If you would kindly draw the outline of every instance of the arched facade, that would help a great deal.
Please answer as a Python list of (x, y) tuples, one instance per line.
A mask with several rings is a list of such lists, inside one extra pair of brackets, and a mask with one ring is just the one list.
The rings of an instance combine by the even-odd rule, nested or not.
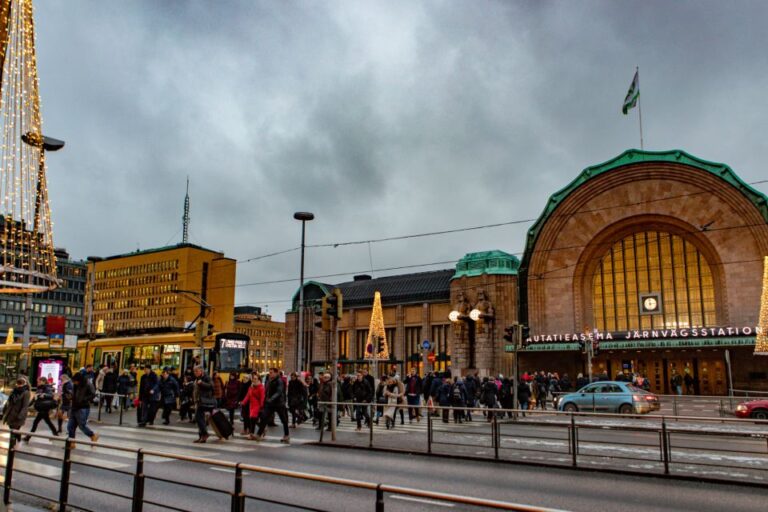
[[(527, 244), (520, 270), (520, 318), (530, 329), (531, 342), (522, 360), (546, 370), (544, 351), (550, 359), (558, 352), (574, 373), (588, 369), (572, 337), (588, 331), (594, 337), (610, 337), (602, 340), (601, 360), (593, 361), (612, 377), (622, 369), (638, 372), (638, 354), (645, 350), (669, 355), (679, 345), (688, 353), (720, 347), (712, 357), (723, 359), (723, 349), (732, 346), (746, 359), (749, 349), (742, 331), (729, 330), (744, 327), (754, 329), (758, 319), (763, 256), (768, 255), (768, 203), (765, 197), (741, 181), (728, 166), (702, 161), (681, 151), (649, 152), (631, 150), (608, 162), (587, 169), (567, 187), (553, 195), (540, 219), (529, 229)], [(700, 373), (691, 360), (671, 366), (650, 356), (646, 358), (661, 373), (655, 377), (664, 392), (670, 372)], [(662, 311), (641, 315), (639, 303), (646, 293), (659, 300)], [(694, 331), (701, 344), (685, 341)], [(701, 328), (726, 328), (722, 337), (719, 330), (701, 332)], [(722, 380), (720, 364), (718, 376), (710, 381)], [(712, 393), (719, 386), (707, 385)], [(616, 355), (611, 365), (609, 354)]]

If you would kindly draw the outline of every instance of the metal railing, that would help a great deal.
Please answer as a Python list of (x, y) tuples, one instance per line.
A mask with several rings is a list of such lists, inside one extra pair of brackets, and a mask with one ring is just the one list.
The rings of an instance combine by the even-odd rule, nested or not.
[[(267, 475), (301, 481), (310, 481), (350, 489), (358, 489), (371, 492), (376, 512), (385, 512), (385, 494), (437, 501), (452, 504), (497, 510), (528, 512), (564, 512), (553, 509), (423, 490), (406, 487), (326, 476), (241, 463), (230, 462), (142, 449), (133, 449), (120, 446), (66, 438), (63, 443), (63, 453), (61, 458), (21, 449), (20, 436), (30, 436), (61, 442), (61, 438), (12, 429), (8, 448), (3, 495), (3, 504), (10, 505), (12, 492), (50, 502), (58, 503), (57, 511), (64, 512), (68, 509), (90, 511), (82, 505), (71, 502), (70, 491), (74, 488), (95, 492), (130, 502), (132, 512), (141, 512), (146, 505), (184, 512), (184, 509), (150, 500), (145, 493), (146, 482), (153, 481), (185, 487), (229, 497), (231, 512), (246, 512), (248, 501), (287, 506), (297, 510), (320, 511), (317, 507), (282, 501), (245, 492), (244, 481), (248, 474)], [(149, 456), (235, 471), (230, 489), (220, 489), (207, 485), (198, 485), (187, 481), (179, 481), (146, 474), (145, 458)], [(116, 473), (132, 477), (132, 491), (130, 495), (97, 488), (93, 485), (72, 481), (72, 466), (83, 466), (93, 469)], [(105, 449), (135, 454), (135, 471), (100, 466), (73, 459), (76, 444), (88, 446), (95, 450)], [(55, 461), (61, 463), (61, 475), (59, 479), (53, 478), (15, 467), (16, 458), (20, 455)], [(58, 483), (58, 497), (45, 496), (31, 490), (20, 488), (15, 482), (17, 473)]]
[[(413, 438), (413, 431), (407, 436), (381, 436), (375, 444), (374, 421), (369, 422), (367, 440), (354, 436), (338, 440), (332, 445), (426, 453), (430, 455), (449, 455), (474, 459), (481, 458), (561, 466), (619, 468), (634, 472), (688, 475), (706, 472), (709, 479), (733, 482), (745, 480), (744, 473), (749, 472), (756, 481), (763, 481), (768, 475), (768, 420), (747, 420), (721, 417), (705, 418), (694, 416), (654, 416), (633, 414), (620, 414), (463, 407), (417, 406), (402, 405), (397, 409), (419, 409), (426, 421), (425, 439)], [(481, 426), (441, 422), (434, 418), (445, 412), (460, 411), (465, 418), (470, 413)], [(365, 404), (372, 419), (381, 404)], [(326, 444), (321, 430), (319, 444)], [(638, 466), (637, 461), (644, 467), (631, 469), (626, 466)], [(723, 430), (714, 430), (713, 424), (720, 425)]]

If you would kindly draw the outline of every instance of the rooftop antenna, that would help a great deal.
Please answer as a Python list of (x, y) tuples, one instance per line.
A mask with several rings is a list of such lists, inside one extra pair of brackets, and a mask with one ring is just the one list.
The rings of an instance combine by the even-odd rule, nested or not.
[(182, 243), (187, 245), (189, 238), (189, 227), (190, 219), (189, 212), (190, 208), (189, 189), (189, 178), (187, 177), (186, 189), (186, 193), (184, 202), (183, 225), (183, 236)]

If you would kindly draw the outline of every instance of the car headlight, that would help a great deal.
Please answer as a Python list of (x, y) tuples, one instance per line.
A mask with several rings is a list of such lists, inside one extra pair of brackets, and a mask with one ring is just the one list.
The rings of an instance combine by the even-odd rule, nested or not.
[(738, 404), (740, 405), (737, 405), (735, 410), (741, 412), (747, 411), (748, 410), (747, 406), (743, 404)]

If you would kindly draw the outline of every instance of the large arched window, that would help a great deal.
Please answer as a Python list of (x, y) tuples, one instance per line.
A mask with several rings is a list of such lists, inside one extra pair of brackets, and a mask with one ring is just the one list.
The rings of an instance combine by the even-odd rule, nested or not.
[[(602, 331), (619, 331), (643, 329), (663, 329), (701, 327), (716, 325), (715, 293), (712, 274), (708, 262), (695, 246), (678, 235), (656, 231), (634, 233), (614, 243), (602, 257), (595, 270), (592, 288), (594, 327)], [(639, 298), (640, 293), (659, 293), (662, 299), (662, 313), (654, 315), (640, 315)]]

